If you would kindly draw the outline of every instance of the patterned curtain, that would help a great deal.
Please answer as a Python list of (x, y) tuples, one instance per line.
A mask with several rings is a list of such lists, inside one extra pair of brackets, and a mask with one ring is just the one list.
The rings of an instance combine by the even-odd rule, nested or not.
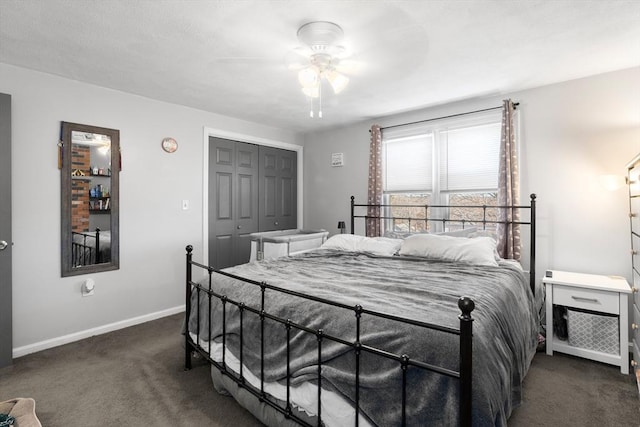
[[(520, 204), (518, 162), (517, 156), (513, 113), (514, 109), (512, 100), (503, 100), (503, 105), (501, 139), (498, 190), (498, 206), (515, 206)], [(521, 239), (520, 226), (516, 224), (499, 224), (497, 226), (497, 245), (498, 253), (502, 258), (520, 260), (521, 256)], [(499, 209), (499, 221), (520, 221), (520, 214), (518, 209)]]
[[(382, 135), (380, 125), (373, 125), (371, 129), (370, 154), (369, 167), (368, 190), (368, 205), (380, 205), (382, 202)], [(381, 228), (380, 207), (369, 207), (367, 210), (367, 216), (372, 218), (367, 218), (366, 223), (366, 236), (373, 237), (381, 236)]]

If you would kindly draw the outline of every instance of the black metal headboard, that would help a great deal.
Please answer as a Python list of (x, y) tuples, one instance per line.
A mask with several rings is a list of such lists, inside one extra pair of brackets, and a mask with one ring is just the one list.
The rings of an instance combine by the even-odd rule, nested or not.
[[(462, 229), (472, 226), (481, 226), (483, 230), (494, 227), (498, 224), (530, 226), (529, 265), (530, 287), (535, 296), (536, 222), (536, 194), (530, 194), (530, 205), (497, 206), (493, 205), (440, 205), (418, 204), (355, 204), (355, 197), (351, 195), (351, 234), (355, 234), (355, 218), (368, 219), (378, 219), (394, 226), (398, 223), (404, 224), (410, 231), (412, 224), (422, 224), (424, 230), (428, 229), (431, 223), (441, 223), (443, 229), (452, 224)], [(517, 210), (522, 213), (529, 211), (529, 220), (498, 220), (495, 212), (500, 210)], [(420, 209), (421, 216), (394, 216), (390, 214), (392, 208), (399, 208)], [(473, 212), (472, 218), (465, 217), (451, 218), (441, 213), (452, 210)], [(357, 213), (358, 208), (364, 208), (366, 213), (362, 214)]]

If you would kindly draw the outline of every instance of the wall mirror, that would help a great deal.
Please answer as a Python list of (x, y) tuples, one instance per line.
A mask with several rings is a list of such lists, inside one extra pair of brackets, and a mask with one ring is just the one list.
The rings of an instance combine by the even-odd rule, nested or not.
[(61, 172), (61, 249), (62, 277), (119, 269), (119, 182), (120, 160), (119, 130), (66, 122), (61, 122), (60, 160)]

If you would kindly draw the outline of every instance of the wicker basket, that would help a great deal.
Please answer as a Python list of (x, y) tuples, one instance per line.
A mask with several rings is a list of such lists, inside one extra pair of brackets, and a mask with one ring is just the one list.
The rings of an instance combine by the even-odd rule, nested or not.
[(568, 341), (571, 346), (598, 351), (605, 353), (619, 355), (620, 350), (619, 341), (619, 321), (617, 316), (604, 315), (601, 313), (594, 313), (568, 308), (567, 313)]

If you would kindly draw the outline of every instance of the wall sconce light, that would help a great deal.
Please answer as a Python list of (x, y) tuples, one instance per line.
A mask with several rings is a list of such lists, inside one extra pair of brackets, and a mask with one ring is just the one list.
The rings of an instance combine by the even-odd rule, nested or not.
[(339, 221), (338, 223), (338, 227), (336, 228), (340, 229), (340, 233), (343, 234), (345, 233), (346, 226), (344, 221)]

